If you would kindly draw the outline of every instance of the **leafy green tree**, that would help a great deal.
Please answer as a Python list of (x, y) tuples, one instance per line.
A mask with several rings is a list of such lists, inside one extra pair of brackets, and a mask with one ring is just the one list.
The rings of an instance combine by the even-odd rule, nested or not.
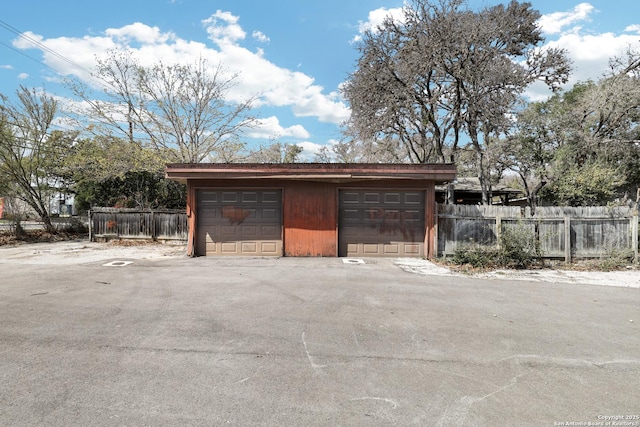
[(573, 206), (591, 206), (604, 205), (614, 199), (617, 194), (617, 190), (625, 184), (625, 179), (618, 169), (604, 163), (588, 162), (587, 164), (581, 165), (572, 164), (554, 181), (542, 189), (542, 198), (555, 204)]
[(629, 51), (626, 60), (613, 59), (611, 72), (599, 80), (578, 83), (569, 91), (557, 94), (544, 102), (530, 104), (518, 117), (516, 130), (504, 143), (503, 160), (508, 168), (518, 173), (532, 207), (536, 205), (538, 198), (554, 203), (577, 205), (606, 203), (618, 198), (633, 197), (640, 183), (640, 53)]
[(163, 172), (137, 171), (125, 172), (122, 176), (112, 176), (99, 181), (84, 180), (77, 185), (75, 201), (77, 210), (84, 212), (95, 206), (147, 209), (183, 209), (186, 205), (186, 187), (182, 184), (165, 179)]
[(65, 160), (65, 167), (72, 171), (71, 179), (74, 184), (72, 188), (75, 193), (76, 211), (84, 212), (94, 206), (125, 207), (144, 209), (167, 208), (183, 208), (185, 204), (186, 191), (183, 185), (165, 179), (163, 157), (157, 150), (143, 147), (139, 144), (125, 139), (101, 136), (78, 141)]
[(52, 194), (62, 189), (66, 177), (65, 172), (61, 165), (77, 134), (53, 130), (58, 107), (53, 97), (21, 86), (16, 93), (18, 99), (14, 102), (4, 95), (0, 95), (0, 175), (11, 182), (10, 188), (14, 191), (16, 197), (25, 202), (40, 218), (48, 232), (55, 233), (50, 214), (50, 205)]
[(86, 180), (100, 181), (111, 177), (122, 176), (127, 172), (136, 171), (162, 171), (164, 167), (163, 155), (152, 148), (146, 148), (136, 142), (110, 136), (97, 136), (93, 138), (78, 140), (66, 158), (64, 164), (73, 174), (73, 178), (77, 183)]

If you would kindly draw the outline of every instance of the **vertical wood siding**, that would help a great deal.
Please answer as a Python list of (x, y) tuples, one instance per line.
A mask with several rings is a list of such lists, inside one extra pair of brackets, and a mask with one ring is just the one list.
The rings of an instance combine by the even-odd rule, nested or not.
[(283, 200), (284, 244), (285, 256), (295, 256), (328, 257), (337, 256), (337, 232), (336, 228), (337, 196), (337, 190), (335, 185), (329, 183), (315, 182), (292, 182), (286, 183)]

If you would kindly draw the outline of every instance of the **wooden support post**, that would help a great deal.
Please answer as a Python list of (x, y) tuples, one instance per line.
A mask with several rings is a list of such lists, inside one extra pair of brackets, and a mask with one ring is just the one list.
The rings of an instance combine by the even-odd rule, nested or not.
[(424, 192), (425, 196), (424, 202), (425, 216), (425, 239), (423, 244), (424, 248), (424, 257), (427, 259), (432, 259), (437, 256), (437, 238), (436, 234), (437, 214), (437, 205), (435, 199), (435, 183), (430, 183)]
[(439, 223), (437, 208), (437, 203), (436, 205), (436, 209), (434, 219), (434, 231), (433, 236), (434, 234), (433, 241), (433, 253), (435, 258), (439, 257), (438, 247), (438, 243), (439, 239), (438, 234), (438, 221)]
[(571, 221), (569, 216), (564, 216), (564, 227), (565, 237), (564, 241), (565, 249), (565, 263), (571, 263)]
[(497, 215), (495, 219), (496, 223), (496, 245), (499, 249), (501, 246), (501, 239), (502, 227), (501, 222), (502, 224), (502, 220), (501, 216)]

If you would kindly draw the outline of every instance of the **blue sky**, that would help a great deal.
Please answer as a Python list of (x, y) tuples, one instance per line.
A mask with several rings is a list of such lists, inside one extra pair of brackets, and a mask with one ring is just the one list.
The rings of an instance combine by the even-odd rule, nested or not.
[[(261, 126), (245, 136), (251, 143), (266, 142), (273, 138), (302, 146), (308, 161), (321, 145), (330, 145), (340, 138), (340, 122), (348, 118), (349, 108), (340, 97), (339, 88), (355, 65), (358, 55), (354, 42), (364, 29), (373, 25), (386, 14), (398, 14), (403, 0), (326, 0), (318, 1), (282, 0), (273, 1), (239, 0), (113, 0), (106, 2), (88, 2), (84, 0), (7, 0), (0, 11), (0, 93), (11, 96), (20, 85), (43, 89), (63, 100), (68, 94), (60, 83), (63, 76), (70, 75), (85, 78), (93, 67), (96, 55), (103, 55), (109, 47), (128, 46), (134, 49), (142, 63), (152, 63), (159, 58), (166, 62), (194, 62), (200, 55), (213, 63), (222, 62), (227, 69), (240, 73), (238, 84), (231, 95), (237, 99), (260, 94), (256, 112), (261, 118)], [(596, 79), (606, 71), (609, 57), (623, 54), (628, 45), (640, 50), (640, 3), (636, 0), (593, 0), (585, 2), (564, 0), (532, 0), (533, 7), (543, 14), (540, 24), (548, 44), (568, 49), (574, 64), (574, 73), (570, 84), (591, 78)], [(549, 94), (540, 87), (532, 87), (529, 93), (532, 99), (542, 99)], [(469, 0), (470, 8), (494, 5), (499, 1)], [(36, 45), (19, 36), (17, 32), (37, 41)]]

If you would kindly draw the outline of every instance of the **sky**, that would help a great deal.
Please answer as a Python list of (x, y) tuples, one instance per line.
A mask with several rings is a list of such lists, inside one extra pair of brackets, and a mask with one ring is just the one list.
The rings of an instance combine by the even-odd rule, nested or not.
[[(229, 96), (232, 101), (257, 96), (255, 113), (260, 119), (259, 126), (246, 133), (243, 138), (252, 146), (275, 140), (303, 147), (303, 160), (311, 161), (320, 147), (335, 144), (341, 137), (340, 124), (349, 117), (349, 107), (341, 97), (340, 87), (354, 69), (358, 57), (357, 42), (366, 29), (372, 28), (387, 15), (398, 16), (404, 0), (282, 0), (268, 1), (246, 0), (119, 0), (102, 1), (71, 0), (6, 0), (0, 11), (0, 93), (12, 97), (20, 85), (44, 90), (60, 99), (62, 105), (70, 95), (61, 82), (66, 75), (86, 79), (94, 68), (96, 58), (104, 55), (108, 49), (121, 46), (133, 49), (140, 63), (150, 65), (160, 59), (164, 62), (194, 63), (201, 57), (239, 75)], [(539, 22), (547, 46), (566, 48), (575, 68), (567, 88), (579, 81), (597, 79), (607, 71), (610, 57), (623, 55), (629, 47), (640, 49), (640, 3), (636, 0), (592, 0), (584, 2), (565, 0), (531, 0), (532, 6), (543, 14)], [(468, 0), (468, 6), (473, 10), (499, 4), (500, 0)], [(528, 93), (531, 100), (542, 100), (550, 94), (541, 86), (533, 86)]]

